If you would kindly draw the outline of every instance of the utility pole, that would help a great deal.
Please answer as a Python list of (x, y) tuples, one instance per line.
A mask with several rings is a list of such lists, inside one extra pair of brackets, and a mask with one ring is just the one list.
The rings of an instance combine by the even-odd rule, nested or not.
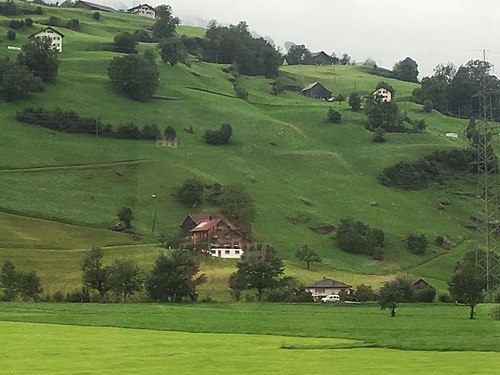
[(486, 275), (486, 291), (489, 295), (494, 279), (498, 278), (491, 272), (500, 265), (498, 256), (496, 253), (496, 237), (499, 231), (497, 192), (497, 161), (492, 146), (493, 128), (492, 124), (493, 120), (492, 108), (491, 91), (488, 83), (491, 66), (486, 60), (486, 54), (483, 49), (483, 60), (480, 69), (481, 76), (479, 98), (479, 120), (476, 126), (479, 134), (478, 155), (478, 174), (477, 195), (482, 205), (479, 215), (483, 225), (482, 227), (484, 254), (477, 248), (475, 255), (475, 264), (484, 271)]
[(151, 232), (154, 233), (157, 217), (157, 205), (156, 200), (157, 196), (154, 194), (152, 194), (151, 197), (153, 201), (154, 209), (154, 214), (153, 219)]

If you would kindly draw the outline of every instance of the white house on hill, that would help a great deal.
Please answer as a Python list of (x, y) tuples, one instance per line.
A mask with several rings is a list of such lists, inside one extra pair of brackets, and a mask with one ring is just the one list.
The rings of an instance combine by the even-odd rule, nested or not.
[(45, 28), (32, 34), (27, 38), (30, 39), (38, 37), (42, 38), (45, 37), (51, 38), (52, 42), (52, 47), (56, 49), (60, 52), (62, 52), (63, 44), (62, 44), (64, 36), (64, 35), (53, 28), (51, 27), (47, 27)]
[(129, 9), (128, 8), (127, 12), (147, 17), (155, 19), (156, 18), (156, 14), (155, 9), (151, 6), (147, 4), (141, 4), (137, 6)]
[(376, 96), (380, 97), (380, 99), (383, 103), (385, 101), (390, 102), (392, 99), (392, 93), (388, 90), (384, 88), (380, 88), (374, 92), (373, 95)]

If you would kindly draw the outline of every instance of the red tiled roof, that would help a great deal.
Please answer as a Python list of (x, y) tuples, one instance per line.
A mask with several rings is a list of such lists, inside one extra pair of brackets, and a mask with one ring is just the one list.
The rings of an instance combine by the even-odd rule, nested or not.
[(196, 227), (191, 230), (191, 232), (194, 232), (207, 231), (217, 225), (223, 219), (219, 218), (218, 218), (210, 220), (204, 221), (203, 221), (196, 226)]

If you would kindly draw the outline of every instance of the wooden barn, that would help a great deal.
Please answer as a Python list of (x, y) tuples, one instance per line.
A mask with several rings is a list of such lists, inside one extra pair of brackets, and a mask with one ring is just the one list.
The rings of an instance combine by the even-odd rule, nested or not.
[(312, 53), (311, 54), (311, 61), (312, 61), (314, 65), (330, 65), (334, 64), (334, 59), (323, 51)]
[(320, 99), (328, 99), (332, 97), (332, 92), (328, 90), (325, 86), (318, 82), (314, 82), (305, 87), (302, 91), (302, 95), (313, 98)]
[(86, 1), (82, 1), (80, 0), (74, 4), (73, 8), (78, 8), (96, 11), (112, 12), (116, 12), (116, 10), (110, 7)]

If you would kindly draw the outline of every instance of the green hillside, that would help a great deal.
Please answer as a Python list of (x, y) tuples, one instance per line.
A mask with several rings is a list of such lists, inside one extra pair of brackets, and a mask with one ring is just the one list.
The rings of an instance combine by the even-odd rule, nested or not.
[[(154, 22), (145, 18), (121, 13), (101, 13), (101, 21), (95, 21), (89, 11), (43, 7), (45, 14), (31, 16), (35, 22), (32, 28), (18, 29), (16, 41), (6, 41), (7, 21), (24, 17), (0, 17), (0, 55), (15, 59), (18, 52), (6, 49), (6, 45), (19, 46), (53, 14), (62, 20), (79, 19), (81, 27), (76, 31), (61, 29), (65, 36), (58, 80), (43, 91), (16, 103), (0, 102), (0, 211), (10, 214), (0, 215), (0, 259), (10, 259), (24, 268), (37, 269), (52, 290), (70, 290), (78, 286), (81, 252), (91, 246), (106, 246), (112, 254), (135, 257), (146, 267), (151, 265), (158, 251), (154, 238), (161, 233), (174, 234), (185, 216), (192, 211), (214, 211), (215, 207), (187, 208), (176, 201), (175, 192), (185, 179), (195, 177), (209, 184), (243, 183), (256, 202), (257, 217), (252, 227), (255, 239), (272, 243), (287, 263), (288, 271), (307, 281), (326, 275), (355, 284), (361, 282), (379, 285), (388, 276), (399, 272), (429, 278), (443, 291), (454, 266), (476, 234), (463, 227), (478, 208), (474, 199), (460, 193), (474, 191), (474, 181), (465, 182), (456, 180), (415, 192), (390, 189), (377, 184), (376, 177), (383, 168), (402, 160), (414, 160), (435, 150), (463, 146), (463, 139), (451, 140), (444, 137), (446, 131), (463, 132), (467, 122), (435, 113), (424, 113), (418, 105), (405, 101), (417, 85), (369, 75), (352, 66), (288, 66), (281, 69), (282, 80), (301, 86), (319, 80), (335, 94), (356, 92), (367, 96), (381, 79), (387, 81), (395, 88), (400, 107), (412, 119), (425, 119), (429, 128), (422, 134), (388, 134), (386, 144), (373, 144), (371, 133), (364, 129), (365, 114), (351, 112), (346, 102), (339, 105), (311, 99), (286, 91), (276, 96), (270, 94), (272, 79), (240, 77), (241, 85), (250, 93), (247, 101), (237, 99), (224, 66), (191, 60), (189, 65), (172, 67), (159, 61), (160, 85), (157, 95), (171, 100), (154, 99), (146, 103), (135, 102), (119, 95), (110, 88), (106, 71), (109, 62), (117, 53), (101, 50), (120, 32), (139, 29)], [(56, 132), (15, 121), (15, 112), (28, 106), (77, 111), (80, 115), (99, 117), (106, 123), (117, 125), (132, 121), (141, 126), (147, 123), (157, 123), (162, 132), (169, 124), (177, 129), (179, 144), (177, 148), (161, 147), (154, 142), (120, 140)], [(386, 232), (385, 261), (374, 261), (365, 256), (348, 254), (338, 250), (331, 236), (314, 233), (310, 227), (337, 223), (344, 216), (351, 216)], [(407, 252), (402, 239), (410, 232), (424, 232), (432, 243), (436, 235), (445, 235), (460, 246), (447, 252), (431, 244), (424, 257)], [(130, 236), (107, 231), (118, 209), (124, 206), (131, 207), (134, 215), (133, 226), (144, 238), (138, 245)], [(217, 129), (225, 121), (233, 126), (232, 144), (222, 147), (207, 146), (202, 137), (206, 129)], [(307, 243), (324, 257), (322, 265), (308, 274), (294, 258), (295, 251)], [(235, 262), (216, 260), (203, 266), (215, 277), (207, 289), (222, 290)], [(342, 113), (342, 124), (327, 124), (325, 120), (330, 105)], [(178, 33), (203, 36), (203, 29), (179, 27)], [(59, 269), (61, 276), (54, 276), (51, 269), (56, 259), (62, 259)], [(444, 211), (436, 208), (439, 199), (446, 199), (450, 203)], [(155, 232), (150, 234), (155, 209), (159, 211)], [(155, 45), (140, 43), (140, 52)], [(192, 126), (194, 135), (183, 131)]]

